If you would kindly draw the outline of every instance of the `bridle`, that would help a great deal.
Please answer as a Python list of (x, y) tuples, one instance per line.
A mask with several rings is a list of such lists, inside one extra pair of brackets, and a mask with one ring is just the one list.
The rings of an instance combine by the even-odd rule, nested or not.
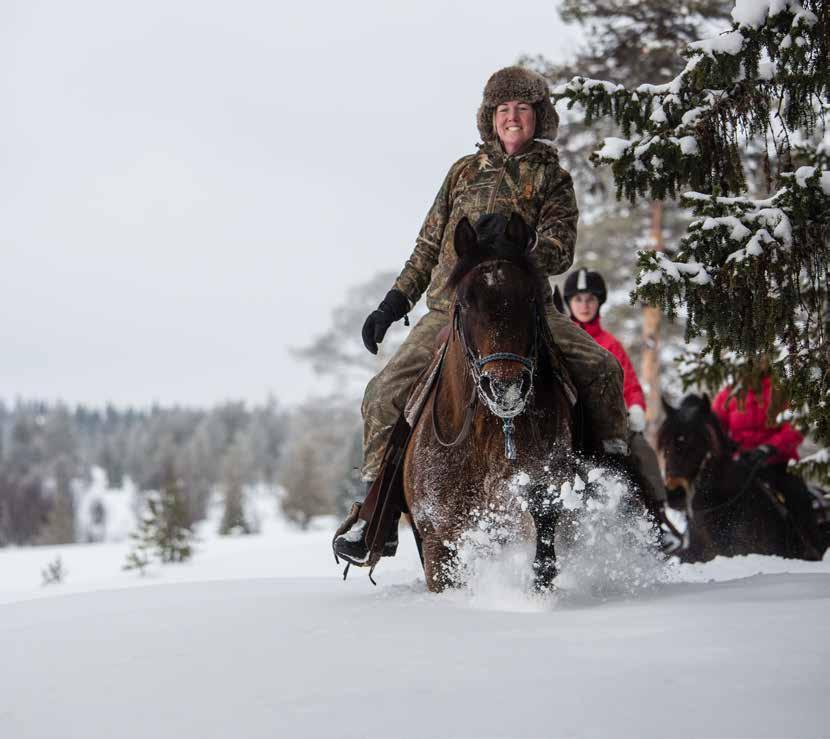
[[(703, 508), (694, 508), (694, 498), (689, 503), (687, 512), (691, 519), (696, 514), (703, 516), (729, 508), (736, 503), (747, 493), (755, 479), (763, 463), (757, 464), (750, 471), (744, 483), (735, 494), (731, 496), (725, 501)], [(705, 471), (708, 464), (715, 456), (719, 459), (728, 454), (727, 450), (707, 447), (706, 452), (694, 473), (688, 480), (689, 485), (693, 490), (695, 480), (699, 478)]]
[[(514, 437), (514, 428), (513, 419), (524, 411), (528, 399), (533, 391), (533, 381), (536, 373), (540, 336), (540, 320), (544, 320), (534, 295), (529, 298), (534, 312), (533, 328), (533, 337), (530, 355), (521, 355), (510, 352), (495, 352), (480, 358), (473, 350), (464, 330), (463, 311), (468, 308), (461, 299), (457, 291), (454, 305), (452, 321), (452, 333), (458, 337), (465, 358), (465, 362), (473, 382), (473, 388), (469, 399), (466, 404), (465, 418), (458, 436), (451, 443), (443, 440), (437, 426), (436, 404), (439, 393), (440, 379), (446, 354), (450, 341), (445, 343), (437, 371), (437, 378), (432, 401), (432, 418), (434, 435), (439, 444), (445, 447), (453, 447), (459, 445), (466, 437), (470, 430), (478, 398), (495, 415), (501, 419), (505, 442), (505, 455), (507, 459), (515, 460), (517, 455)], [(496, 361), (509, 361), (521, 364), (527, 378), (527, 389), (524, 393), (521, 403), (509, 411), (504, 411), (486, 391), (484, 383), (490, 379), (482, 372), (486, 365)], [(474, 271), (485, 265), (493, 265), (491, 260), (477, 266)]]

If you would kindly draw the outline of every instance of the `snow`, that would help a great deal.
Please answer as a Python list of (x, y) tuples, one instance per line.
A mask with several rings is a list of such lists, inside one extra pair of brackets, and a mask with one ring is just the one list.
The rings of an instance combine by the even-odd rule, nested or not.
[(690, 126), (694, 125), (698, 118), (708, 110), (702, 107), (696, 107), (684, 113), (681, 119), (681, 124), (684, 126)]
[(718, 53), (736, 55), (742, 51), (745, 39), (742, 33), (737, 31), (726, 32), (715, 37), (690, 43), (689, 48), (693, 50), (698, 50), (706, 54), (711, 55)]
[[(0, 736), (15, 739), (53, 737), (90, 739), (338, 736), (353, 737), (729, 736), (734, 737), (814, 736), (826, 734), (824, 691), (830, 654), (830, 561), (811, 563), (756, 556), (670, 567), (662, 581), (617, 591), (587, 547), (582, 560), (563, 567), (560, 592), (542, 599), (525, 593), (517, 569), (528, 564), (515, 550), (479, 570), (472, 589), (438, 595), (426, 594), (411, 536), (402, 530), (400, 555), (377, 568), (377, 589), (357, 570), (344, 583), (330, 555), (331, 521), (317, 521), (309, 532), (294, 530), (271, 513), (260, 535), (221, 539), (205, 528), (197, 556), (189, 563), (156, 567), (145, 577), (121, 571), (126, 542), (0, 550), (0, 650)], [(41, 588), (39, 570), (59, 554), (69, 571), (66, 583)], [(599, 536), (594, 546), (607, 555), (615, 550)], [(625, 569), (636, 565), (617, 545)]]
[(638, 277), (638, 284), (642, 285), (651, 284), (657, 284), (665, 281), (665, 277), (674, 281), (680, 281), (683, 275), (687, 276), (691, 282), (700, 285), (710, 284), (712, 280), (705, 265), (695, 262), (677, 262), (669, 260), (664, 254), (657, 252), (655, 256), (658, 269), (645, 271)]
[(740, 25), (756, 29), (763, 25), (768, 16), (773, 16), (786, 9), (789, 4), (789, 0), (736, 0), (735, 8), (733, 9), (731, 14), (734, 21)]
[(696, 138), (692, 136), (685, 136), (680, 138), (679, 143), (681, 149), (681, 153), (686, 156), (697, 156), (699, 153), (699, 147)]
[(663, 124), (667, 122), (667, 117), (663, 108), (661, 100), (658, 96), (652, 99), (652, 107), (650, 117), (651, 121), (656, 124)]
[(603, 159), (612, 160), (617, 160), (623, 157), (631, 145), (632, 141), (614, 137), (608, 137), (604, 139), (603, 146), (597, 152), (597, 156)]
[(756, 29), (760, 28), (766, 21), (768, 17), (772, 18), (784, 11), (789, 10), (794, 14), (793, 27), (797, 26), (802, 20), (809, 25), (813, 25), (817, 22), (817, 18), (812, 12), (807, 10), (796, 0), (736, 0), (735, 7), (731, 14), (734, 21), (741, 26)]
[(814, 453), (801, 459), (800, 464), (812, 463), (817, 464), (826, 464), (830, 463), (830, 449), (822, 448)]
[(711, 284), (712, 280), (706, 269), (701, 265), (695, 265), (699, 267), (697, 271), (694, 275), (690, 277), (689, 281), (695, 284), (700, 285), (706, 285)]
[(813, 176), (816, 171), (816, 167), (810, 166), (802, 166), (797, 169), (795, 173), (795, 178), (799, 187), (803, 188), (807, 187), (807, 180)]
[(751, 231), (742, 224), (739, 219), (733, 216), (726, 216), (724, 217), (707, 217), (701, 226), (702, 230), (712, 230), (721, 226), (724, 226), (730, 229), (729, 238), (738, 241), (750, 236)]
[[(797, 169), (794, 174), (795, 180), (799, 188), (806, 188), (808, 185), (808, 180), (816, 174), (817, 167), (812, 166), (802, 166)], [(821, 170), (818, 179), (818, 183), (824, 194), (830, 196), (830, 170)], [(827, 149), (826, 143), (823, 148)]]

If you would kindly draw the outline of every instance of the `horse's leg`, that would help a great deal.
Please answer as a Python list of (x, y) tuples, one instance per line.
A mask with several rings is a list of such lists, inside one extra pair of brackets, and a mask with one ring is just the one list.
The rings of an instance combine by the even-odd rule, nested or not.
[(540, 504), (534, 507), (531, 511), (536, 529), (536, 552), (533, 566), (534, 570), (534, 586), (537, 591), (545, 591), (550, 589), (557, 574), (557, 569), (555, 547), (555, 529), (558, 516), (552, 506), (544, 506)]
[(427, 586), (431, 592), (441, 592), (449, 587), (454, 587), (458, 584), (457, 579), (457, 565), (455, 552), (444, 544), (439, 536), (429, 536), (424, 538), (423, 543), (424, 568)]

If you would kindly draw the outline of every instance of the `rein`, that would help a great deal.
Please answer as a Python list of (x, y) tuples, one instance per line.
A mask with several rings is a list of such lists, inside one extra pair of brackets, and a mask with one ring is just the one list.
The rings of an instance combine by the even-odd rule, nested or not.
[[(735, 495), (729, 498), (724, 502), (706, 508), (692, 509), (692, 513), (698, 513), (705, 515), (725, 509), (730, 507), (740, 500), (749, 490), (751, 486), (755, 481), (759, 471), (763, 465), (763, 460), (758, 460), (750, 470), (744, 483)], [(711, 448), (704, 458), (699, 469), (699, 473), (704, 468), (706, 464), (712, 457), (713, 453)], [(721, 456), (726, 456), (725, 451)]]
[[(730, 507), (738, 501), (749, 489), (751, 485), (756, 479), (758, 471), (763, 463), (759, 462), (754, 465), (742, 486), (736, 494), (722, 503), (705, 508), (692, 509), (692, 513), (698, 513), (705, 515)], [(704, 464), (708, 460), (704, 458)]]
[(474, 385), (469, 401), (466, 406), (465, 417), (460, 432), (453, 441), (447, 442), (441, 438), (437, 425), (437, 398), (439, 394), (441, 377), (443, 370), (444, 361), (449, 344), (448, 340), (443, 349), (436, 375), (435, 386), (432, 397), (432, 419), (433, 433), (435, 438), (442, 447), (451, 448), (458, 446), (468, 435), (471, 427), (478, 396)]

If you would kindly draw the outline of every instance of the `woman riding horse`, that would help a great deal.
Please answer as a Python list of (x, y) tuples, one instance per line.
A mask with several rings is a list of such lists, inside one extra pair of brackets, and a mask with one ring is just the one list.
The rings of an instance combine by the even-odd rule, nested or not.
[(666, 494), (656, 454), (644, 437), (646, 403), (644, 394), (631, 361), (621, 342), (600, 323), (600, 311), (608, 296), (605, 281), (600, 272), (583, 269), (578, 269), (569, 275), (563, 286), (564, 299), (573, 322), (584, 330), (601, 346), (615, 356), (623, 371), (623, 393), (629, 416), (631, 453), (636, 456), (645, 475), (647, 501), (652, 510), (665, 508)]
[[(770, 455), (769, 450), (753, 448), (740, 453), (735, 442), (725, 433), (731, 424), (727, 416), (723, 425), (711, 406), (708, 397), (689, 394), (677, 409), (664, 402), (666, 418), (658, 434), (658, 445), (664, 456), (666, 479), (670, 505), (687, 513), (688, 521), (687, 547), (679, 555), (686, 561), (708, 560), (717, 555), (733, 556), (754, 553), (820, 560), (827, 546), (826, 538), (818, 531), (811, 508), (802, 514), (792, 510), (788, 497), (762, 469), (764, 458)], [(720, 413), (738, 399), (723, 396), (718, 403)]]
[[(449, 323), (449, 311), (453, 293), (447, 283), (457, 259), (453, 243), (456, 228), (463, 218), (475, 224), (483, 214), (494, 213), (507, 218), (516, 211), (532, 229), (533, 244), (529, 257), (537, 271), (546, 277), (564, 272), (572, 265), (578, 214), (571, 176), (560, 166), (557, 151), (551, 144), (557, 133), (558, 116), (550, 100), (548, 85), (542, 76), (520, 67), (508, 67), (493, 74), (486, 84), (476, 123), (482, 139), (477, 152), (461, 158), (450, 168), (417, 238), (415, 248), (395, 283), (377, 309), (366, 320), (362, 333), (367, 350), (375, 354), (390, 324), (404, 317), (426, 289), (429, 312), (416, 324), (391, 360), (368, 384), (362, 406), (364, 425), (364, 460), (361, 477), (370, 486), (379, 475), (384, 452), (414, 382), (433, 357), (437, 334)], [(614, 358), (554, 308), (551, 289), (546, 279), (543, 288), (544, 311), (557, 346), (562, 351), (582, 402), (595, 450), (628, 458), (628, 424), (622, 389), (622, 371)], [(369, 559), (364, 533), (374, 501), (367, 500), (363, 508), (356, 503), (333, 542), (335, 553), (353, 564), (364, 565)], [(384, 554), (394, 554), (398, 536), (393, 533)]]
[(738, 459), (748, 470), (757, 469), (758, 475), (784, 496), (787, 507), (797, 524), (812, 537), (818, 538), (819, 534), (812, 506), (812, 496), (799, 476), (788, 473), (788, 463), (799, 459), (798, 448), (804, 440), (803, 435), (788, 422), (777, 422), (774, 417), (786, 408), (769, 375), (765, 374), (754, 388), (749, 386), (741, 397), (732, 386), (723, 388), (714, 399), (712, 409), (729, 437), (738, 447)]
[(414, 424), (403, 462), (402, 479), (405, 501), (420, 541), (427, 587), (433, 591), (466, 583), (468, 555), (519, 541), (535, 542), (536, 554), (532, 569), (536, 589), (546, 591), (556, 575), (556, 531), (563, 509), (558, 493), (575, 478), (573, 388), (563, 373), (559, 355), (549, 336), (542, 295), (543, 277), (528, 258), (533, 235), (520, 216), (484, 215), (474, 227), (465, 219), (460, 220), (453, 239), (458, 261), (448, 282), (454, 293), (450, 333), (423, 386), (429, 388), (420, 414), (408, 413)]

